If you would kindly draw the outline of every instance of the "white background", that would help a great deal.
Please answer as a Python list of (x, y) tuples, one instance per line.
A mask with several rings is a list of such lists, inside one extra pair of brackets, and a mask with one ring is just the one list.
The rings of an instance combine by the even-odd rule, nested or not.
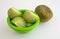
[[(0, 0), (0, 39), (60, 39), (60, 16), (59, 18), (60, 14), (60, 0)], [(40, 5), (43, 4), (49, 6), (53, 12), (53, 18), (49, 21), (46, 23), (41, 23), (39, 26), (28, 33), (24, 34), (21, 34), (15, 31), (8, 26), (6, 21), (7, 19), (7, 12), (10, 7), (14, 7), (18, 9), (29, 9), (34, 11), (35, 7), (39, 5)]]

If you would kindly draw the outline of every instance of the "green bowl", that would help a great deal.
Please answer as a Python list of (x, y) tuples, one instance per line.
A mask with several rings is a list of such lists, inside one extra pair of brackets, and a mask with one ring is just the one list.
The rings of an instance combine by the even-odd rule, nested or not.
[[(39, 25), (40, 21), (40, 18), (33, 24), (31, 26), (23, 28), (17, 27), (11, 23), (11, 21), (10, 17), (7, 17), (7, 22), (10, 27), (16, 31), (17, 31), (21, 33), (26, 33), (35, 28)], [(23, 13), (27, 10), (18, 10)], [(35, 13), (35, 12), (34, 11), (34, 13)], [(37, 14), (36, 13), (36, 15), (37, 15)], [(39, 16), (38, 15), (38, 17), (39, 17)]]

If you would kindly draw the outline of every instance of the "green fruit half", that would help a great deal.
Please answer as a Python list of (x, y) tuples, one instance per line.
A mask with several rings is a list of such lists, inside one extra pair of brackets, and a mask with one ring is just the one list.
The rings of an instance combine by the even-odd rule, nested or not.
[(34, 12), (28, 10), (23, 14), (23, 18), (29, 23), (34, 23), (38, 18), (39, 17), (35, 14), (34, 13)]
[(16, 9), (12, 7), (12, 9), (11, 7), (8, 11), (8, 16), (11, 18), (18, 17), (16, 16), (21, 16), (21, 12), (20, 12)]
[(11, 22), (15, 25), (19, 27), (23, 27), (22, 28), (26, 26), (26, 23), (23, 18), (19, 17), (15, 17), (14, 20), (13, 18)]
[(28, 27), (32, 25), (32, 23), (27, 23), (26, 27)]
[(36, 7), (35, 10), (35, 11), (40, 17), (41, 22), (46, 22), (50, 20), (52, 18), (53, 14), (50, 8), (45, 5), (40, 5)]

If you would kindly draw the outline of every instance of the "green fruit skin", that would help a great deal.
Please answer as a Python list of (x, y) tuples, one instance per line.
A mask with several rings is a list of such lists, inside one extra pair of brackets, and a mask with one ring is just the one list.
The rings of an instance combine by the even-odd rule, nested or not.
[(35, 10), (35, 11), (40, 17), (41, 22), (46, 22), (50, 20), (52, 18), (53, 14), (50, 8), (45, 5), (40, 5), (36, 7)]
[(38, 18), (37, 14), (36, 16), (32, 11), (27, 10), (23, 15), (23, 18), (29, 23), (34, 23)]
[(22, 27), (20, 28), (26, 27), (26, 23), (24, 19), (20, 17), (16, 17), (10, 21), (12, 22), (12, 23), (18, 27)]
[(11, 19), (12, 18), (16, 17), (21, 16), (22, 13), (20, 12), (16, 9), (12, 7), (8, 10), (8, 15)]

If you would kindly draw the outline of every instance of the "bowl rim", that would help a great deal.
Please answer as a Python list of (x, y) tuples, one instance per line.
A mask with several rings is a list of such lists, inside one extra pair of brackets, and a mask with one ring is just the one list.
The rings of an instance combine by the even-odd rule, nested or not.
[[(38, 17), (39, 19), (37, 20), (36, 21), (34, 24), (28, 27), (24, 27), (24, 28), (17, 27), (11, 23), (9, 15), (7, 18), (7, 22), (10, 27), (17, 30), (29, 30), (34, 28), (37, 27), (40, 22), (40, 21), (39, 15)], [(18, 11), (23, 11), (27, 9), (22, 9)]]

